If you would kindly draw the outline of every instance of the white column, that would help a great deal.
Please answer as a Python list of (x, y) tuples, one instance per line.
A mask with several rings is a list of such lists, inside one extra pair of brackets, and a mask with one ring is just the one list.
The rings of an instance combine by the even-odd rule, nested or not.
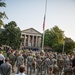
[(37, 35), (36, 37), (36, 48), (37, 46)]
[(28, 35), (28, 46), (30, 46), (30, 35)]
[(39, 46), (38, 44), (39, 48), (41, 44), (41, 37), (39, 35)]
[(32, 46), (34, 46), (34, 34), (32, 37)]
[(24, 37), (24, 46), (26, 46), (26, 34)]
[(39, 46), (39, 35), (38, 37), (38, 48)]

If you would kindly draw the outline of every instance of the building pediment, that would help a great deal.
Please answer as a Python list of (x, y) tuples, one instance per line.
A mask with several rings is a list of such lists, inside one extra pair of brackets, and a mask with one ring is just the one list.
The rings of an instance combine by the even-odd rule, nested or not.
[(33, 28), (29, 28), (29, 29), (22, 30), (21, 33), (29, 34), (33, 34), (40, 35), (42, 34)]

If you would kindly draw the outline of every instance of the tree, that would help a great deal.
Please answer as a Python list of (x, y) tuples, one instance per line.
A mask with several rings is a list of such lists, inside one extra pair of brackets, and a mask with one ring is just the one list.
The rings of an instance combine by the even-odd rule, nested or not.
[(54, 50), (55, 50), (57, 49), (56, 48), (58, 45), (63, 43), (64, 36), (64, 32), (60, 29), (59, 30), (58, 26), (55, 26), (49, 30), (48, 28), (45, 32), (45, 37), (44, 42), (45, 40), (45, 46), (49, 46), (53, 48), (55, 48)]
[[(1, 28), (4, 24), (2, 19), (7, 18), (8, 20), (8, 18), (5, 13), (6, 12), (0, 12), (0, 30)], [(6, 3), (2, 2), (2, 0), (0, 0), (0, 7), (6, 7)]]
[(17, 25), (15, 21), (11, 21), (10, 23), (4, 25), (4, 29), (5, 27), (4, 31), (2, 31), (1, 35), (0, 33), (1, 37), (0, 35), (0, 41), (2, 45), (7, 45), (11, 47), (16, 49), (20, 47), (21, 40), (20, 36), (21, 38), (21, 32), (19, 27), (17, 27)]
[(75, 42), (70, 38), (66, 37), (65, 39), (65, 43), (64, 52), (66, 52), (68, 54), (69, 53), (73, 53), (73, 49), (75, 48)]
[[(64, 52), (69, 53), (73, 52), (73, 49), (75, 48), (75, 42), (71, 38), (65, 37), (64, 32), (61, 29), (58, 28), (58, 26), (55, 26), (52, 28), (50, 30), (48, 29), (45, 31), (45, 36), (44, 36), (45, 38), (44, 38), (44, 45), (45, 47), (51, 47), (54, 51), (56, 51), (56, 52), (61, 52), (62, 53), (63, 50), (63, 44), (65, 42), (65, 44), (64, 44)], [(65, 37), (65, 38), (64, 37)]]
[(6, 3), (2, 2), (2, 0), (0, 0), (0, 7), (6, 7)]

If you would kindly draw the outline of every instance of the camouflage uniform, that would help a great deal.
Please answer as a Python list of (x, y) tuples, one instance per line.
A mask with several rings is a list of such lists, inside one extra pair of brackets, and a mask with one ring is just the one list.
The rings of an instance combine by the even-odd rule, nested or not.
[(75, 67), (71, 68), (73, 69), (73, 75), (75, 75)]
[(63, 69), (64, 61), (62, 58), (62, 55), (60, 53), (58, 56), (57, 63), (59, 70), (59, 75), (61, 75)]
[(53, 54), (50, 54), (49, 59), (50, 57), (50, 65), (53, 65)]
[(40, 72), (41, 74), (42, 75), (42, 60), (40, 56), (39, 56), (36, 62), (37, 70), (37, 75), (39, 75)]
[(24, 61), (24, 65), (26, 65), (26, 62), (27, 56), (26, 52), (23, 52)]
[(30, 75), (32, 74), (33, 64), (34, 60), (32, 54), (31, 56), (31, 52), (27, 58), (27, 75), (29, 70), (28, 70), (30, 67)]
[(59, 69), (57, 65), (57, 60), (54, 60), (53, 67), (53, 72), (55, 75), (59, 75)]
[(53, 65), (50, 65), (48, 68), (48, 72), (49, 74), (47, 75), (55, 75), (53, 72)]
[(33, 70), (34, 73), (36, 69), (36, 58), (37, 57), (33, 56), (34, 61), (33, 64), (33, 68), (34, 72)]
[(68, 69), (67, 67), (64, 71), (64, 75), (72, 75), (73, 71), (72, 67), (69, 67), (70, 66), (68, 65)]
[(9, 61), (12, 66), (12, 72), (14, 72), (14, 71), (15, 59), (16, 58), (14, 54), (12, 52), (9, 56)]
[(64, 60), (64, 69), (66, 69), (70, 63), (70, 61), (67, 56)]
[(24, 56), (23, 58), (22, 54), (19, 54), (18, 58), (17, 56), (17, 73), (19, 73), (19, 71), (20, 65), (24, 65)]
[(45, 68), (44, 73), (45, 75), (48, 74), (48, 68), (50, 64), (50, 60), (48, 56), (45, 60)]
[[(11, 74), (11, 70), (12, 68), (10, 63), (8, 62), (6, 62), (2, 64), (1, 63), (0, 70), (1, 75), (10, 75)], [(10, 59), (5, 59), (8, 60)]]

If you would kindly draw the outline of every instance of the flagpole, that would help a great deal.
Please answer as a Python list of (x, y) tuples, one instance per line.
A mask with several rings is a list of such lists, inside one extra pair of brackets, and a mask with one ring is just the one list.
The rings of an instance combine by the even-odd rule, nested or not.
[(43, 34), (42, 45), (42, 51), (44, 48), (44, 39), (45, 27), (45, 23), (46, 17), (47, 5), (47, 0), (46, 0), (45, 7), (45, 11), (43, 24)]

